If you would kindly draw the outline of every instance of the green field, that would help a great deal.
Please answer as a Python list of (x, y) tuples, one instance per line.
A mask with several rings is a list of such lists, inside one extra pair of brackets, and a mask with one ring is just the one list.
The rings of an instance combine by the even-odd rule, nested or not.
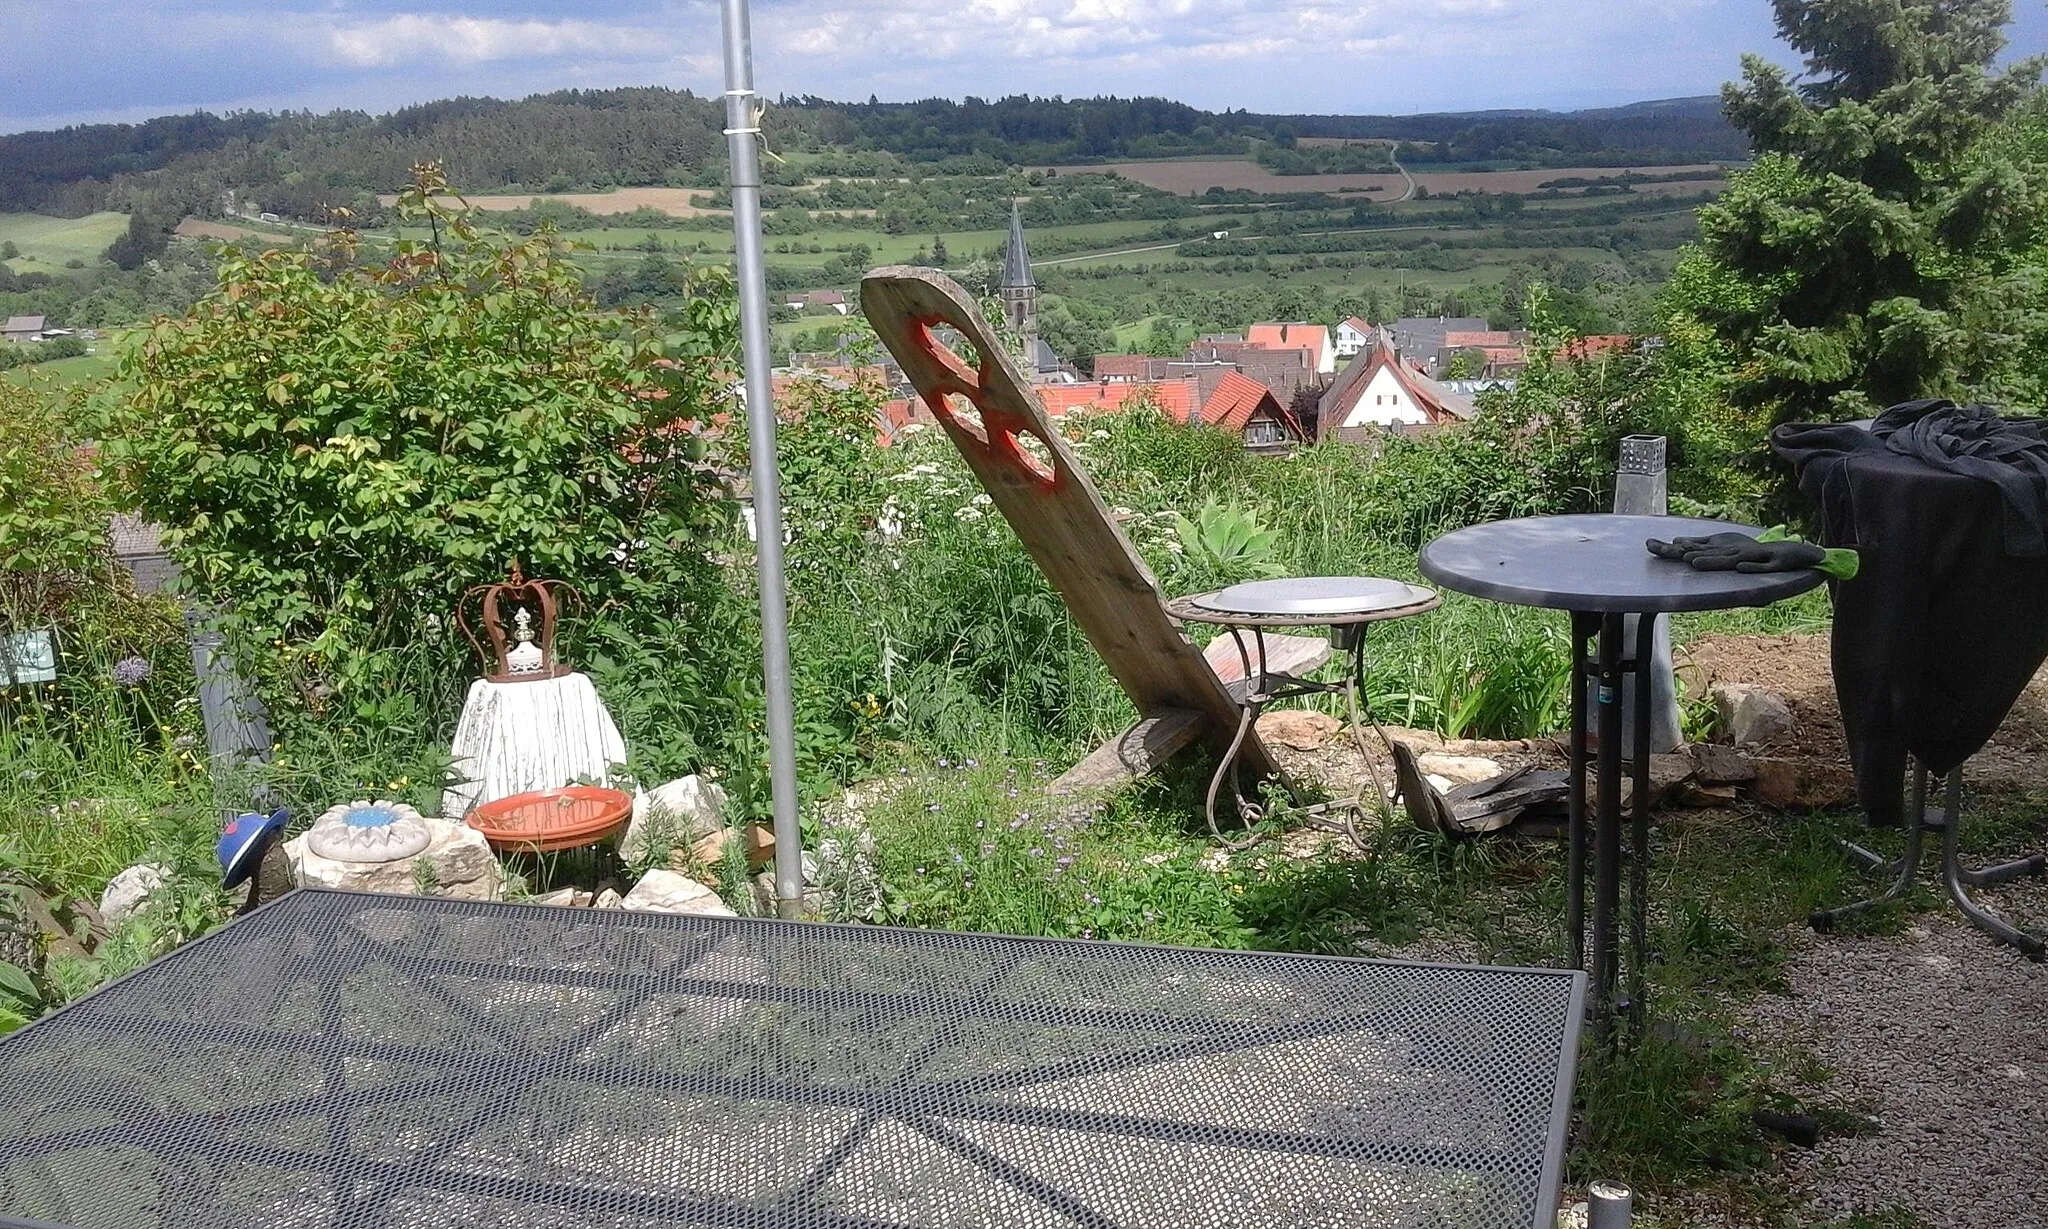
[(94, 344), (94, 353), (14, 368), (0, 373), (0, 378), (18, 384), (52, 388), (66, 388), (99, 380), (112, 375), (118, 358), (113, 343), (104, 339)]
[(127, 214), (101, 211), (81, 218), (65, 219), (36, 214), (0, 214), (0, 242), (14, 242), (21, 255), (5, 263), (17, 273), (63, 273), (68, 260), (79, 260), (90, 266), (98, 262), (106, 247), (124, 232), (128, 224)]

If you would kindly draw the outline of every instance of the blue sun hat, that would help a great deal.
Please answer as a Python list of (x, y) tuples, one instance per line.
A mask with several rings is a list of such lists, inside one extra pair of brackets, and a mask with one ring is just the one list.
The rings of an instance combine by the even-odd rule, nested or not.
[(255, 871), (272, 841), (281, 833), (289, 818), (289, 811), (280, 807), (267, 817), (254, 813), (244, 813), (229, 820), (215, 849), (223, 872), (222, 887), (232, 888), (247, 880)]

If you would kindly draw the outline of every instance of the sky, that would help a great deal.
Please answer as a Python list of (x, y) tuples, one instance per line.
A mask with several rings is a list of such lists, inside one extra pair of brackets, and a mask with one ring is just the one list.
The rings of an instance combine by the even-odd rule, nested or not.
[[(932, 96), (1156, 94), (1210, 109), (1243, 108), (1258, 112), (1389, 113), (1517, 107), (1577, 108), (1713, 92), (1736, 73), (1744, 50), (1791, 62), (1774, 37), (1768, 0), (754, 0), (756, 79), (761, 92), (898, 100)], [(712, 0), (476, 0), (470, 3), (334, 0), (104, 0), (83, 4), (0, 0), (0, 132), (209, 109), (382, 110), (461, 94), (515, 97), (550, 89), (654, 84), (719, 92), (719, 14)], [(2048, 51), (2048, 0), (2015, 0), (2014, 55)]]

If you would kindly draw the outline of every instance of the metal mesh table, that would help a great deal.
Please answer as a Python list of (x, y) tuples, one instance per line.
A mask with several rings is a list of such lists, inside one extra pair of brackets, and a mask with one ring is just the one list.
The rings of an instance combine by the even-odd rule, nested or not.
[(1573, 971), (1440, 966), (299, 891), (0, 1042), (0, 1225), (59, 1224), (81, 1229), (351, 1227), (803, 1227), (1548, 1226), (1558, 1181), (1584, 978)]

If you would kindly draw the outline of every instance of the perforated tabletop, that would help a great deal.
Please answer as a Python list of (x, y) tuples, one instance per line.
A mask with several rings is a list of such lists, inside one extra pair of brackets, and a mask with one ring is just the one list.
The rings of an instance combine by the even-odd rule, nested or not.
[(1580, 972), (1440, 966), (299, 891), (0, 1042), (0, 1223), (100, 1229), (384, 1229), (985, 1226), (991, 1228), (1548, 1226), (1558, 1181), (1584, 981)]

